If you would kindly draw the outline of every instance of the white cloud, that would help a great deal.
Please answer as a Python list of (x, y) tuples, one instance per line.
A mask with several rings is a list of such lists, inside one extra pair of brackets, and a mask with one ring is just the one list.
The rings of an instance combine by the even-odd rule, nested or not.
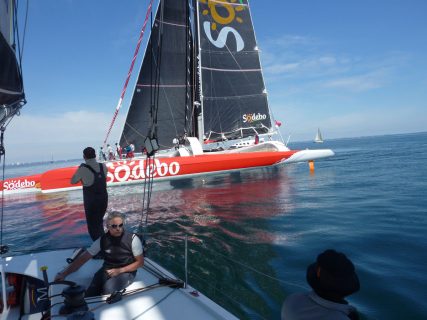
[[(298, 86), (311, 91), (321, 91), (338, 89), (350, 92), (361, 92), (380, 88), (396, 80), (397, 70), (406, 64), (409, 59), (408, 54), (401, 52), (385, 52), (381, 55), (360, 57), (353, 54), (340, 52), (330, 44), (323, 43), (318, 39), (292, 35), (286, 35), (279, 39), (272, 39), (265, 42), (264, 51), (269, 53), (261, 56), (263, 63), (266, 81), (271, 84), (288, 82), (287, 86)], [(294, 88), (294, 92), (299, 91)]]
[(331, 88), (344, 89), (349, 91), (358, 92), (366, 91), (382, 87), (387, 80), (387, 70), (378, 70), (369, 73), (360, 75), (337, 78), (323, 83), (322, 86), (326, 88)]
[[(5, 142), (7, 155), (6, 162), (24, 162), (43, 161), (50, 160), (52, 156), (57, 160), (62, 159), (73, 159), (80, 158), (82, 149), (87, 146), (99, 147), (103, 141), (112, 118), (112, 114), (82, 111), (68, 112), (62, 115), (50, 116), (34, 116), (24, 113), (20, 117), (15, 117), (6, 131), (5, 136)], [(110, 142), (116, 142), (112, 139), (119, 139), (123, 123), (124, 115), (121, 115), (116, 119), (114, 128), (110, 134)]]

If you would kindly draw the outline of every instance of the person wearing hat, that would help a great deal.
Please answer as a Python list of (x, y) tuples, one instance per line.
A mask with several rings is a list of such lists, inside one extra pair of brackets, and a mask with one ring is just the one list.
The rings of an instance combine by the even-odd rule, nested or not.
[(104, 234), (103, 222), (103, 218), (107, 209), (108, 203), (108, 195), (106, 185), (107, 168), (105, 164), (97, 162), (95, 150), (91, 147), (88, 147), (83, 150), (83, 157), (86, 162), (81, 164), (71, 179), (71, 184), (76, 184), (81, 182), (83, 186), (83, 199), (87, 225), (89, 234), (93, 241), (97, 239)]
[(347, 302), (344, 298), (356, 292), (360, 289), (360, 283), (353, 264), (344, 254), (331, 249), (329, 249), (318, 255), (316, 262), (308, 266), (306, 278), (313, 291), (306, 293), (296, 293), (287, 297), (283, 303), (281, 315), (281, 320), (307, 320), (312, 319), (323, 320), (355, 320), (359, 319), (357, 310)]

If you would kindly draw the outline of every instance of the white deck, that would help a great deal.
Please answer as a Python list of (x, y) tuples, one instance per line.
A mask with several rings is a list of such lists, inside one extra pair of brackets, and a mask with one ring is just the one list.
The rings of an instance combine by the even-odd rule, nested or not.
[[(154, 320), (161, 319), (237, 319), (236, 317), (200, 293), (196, 296), (190, 293), (196, 290), (188, 285), (186, 289), (175, 289), (164, 286), (160, 286), (152, 289), (132, 294), (125, 295), (135, 289), (144, 288), (158, 283), (158, 279), (144, 268), (138, 270), (134, 283), (128, 287), (121, 301), (109, 305), (104, 300), (109, 296), (104, 296), (97, 298), (89, 298), (88, 301), (99, 301), (88, 305), (90, 310), (95, 314), (95, 318), (107, 320), (116, 319), (150, 319)], [(66, 258), (71, 256), (73, 250), (55, 251), (0, 259), (6, 272), (19, 273), (44, 279), (39, 267), (47, 266), (48, 281), (53, 281), (55, 274), (67, 265)], [(90, 260), (78, 271), (66, 278), (86, 287), (91, 281), (93, 275), (102, 265), (103, 260)], [(52, 317), (59, 319), (66, 319), (66, 316), (58, 316), (59, 310), (62, 305), (62, 296), (52, 297)], [(65, 287), (64, 285), (52, 285), (50, 296), (60, 294)], [(10, 310), (9, 314), (3, 313), (1, 319), (18, 319), (17, 310)], [(176, 278), (174, 276), (147, 258), (146, 264), (153, 265), (172, 278)], [(24, 319), (39, 319), (41, 315), (33, 316), (21, 318)]]

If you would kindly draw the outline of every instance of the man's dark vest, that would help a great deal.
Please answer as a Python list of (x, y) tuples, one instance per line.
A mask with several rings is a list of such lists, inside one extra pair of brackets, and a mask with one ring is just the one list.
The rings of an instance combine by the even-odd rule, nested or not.
[(130, 264), (136, 261), (134, 256), (132, 252), (132, 241), (135, 234), (124, 231), (120, 237), (114, 237), (109, 234), (109, 232), (106, 233), (101, 237), (100, 242), (101, 251), (104, 255), (104, 268), (119, 268)]
[(83, 186), (83, 193), (84, 197), (91, 196), (96, 196), (103, 195), (107, 194), (106, 183), (106, 179), (103, 168), (102, 164), (99, 164), (100, 170), (99, 172), (96, 172), (93, 168), (86, 164), (82, 164), (80, 165), (87, 168), (93, 173), (94, 177), (94, 181), (92, 185), (90, 186)]

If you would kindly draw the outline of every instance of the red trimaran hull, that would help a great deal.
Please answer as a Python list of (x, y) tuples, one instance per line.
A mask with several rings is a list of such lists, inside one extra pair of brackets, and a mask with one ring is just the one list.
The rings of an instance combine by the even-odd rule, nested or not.
[[(279, 163), (287, 159), (299, 151), (297, 150), (291, 150), (289, 151), (267, 152), (241, 153), (207, 154), (202, 155), (182, 157), (158, 158), (154, 160), (138, 159), (118, 161), (113, 161), (106, 163), (108, 168), (107, 182), (109, 186), (141, 182), (150, 175), (155, 179), (171, 179), (175, 177), (181, 177), (218, 172), (224, 172), (249, 168), (271, 166)], [(70, 180), (77, 168), (77, 166), (54, 169), (41, 174), (16, 178), (6, 179), (0, 186), (0, 191), (4, 188), (4, 193), (37, 192), (53, 192), (69, 190), (82, 187), (79, 185), (71, 185)]]

